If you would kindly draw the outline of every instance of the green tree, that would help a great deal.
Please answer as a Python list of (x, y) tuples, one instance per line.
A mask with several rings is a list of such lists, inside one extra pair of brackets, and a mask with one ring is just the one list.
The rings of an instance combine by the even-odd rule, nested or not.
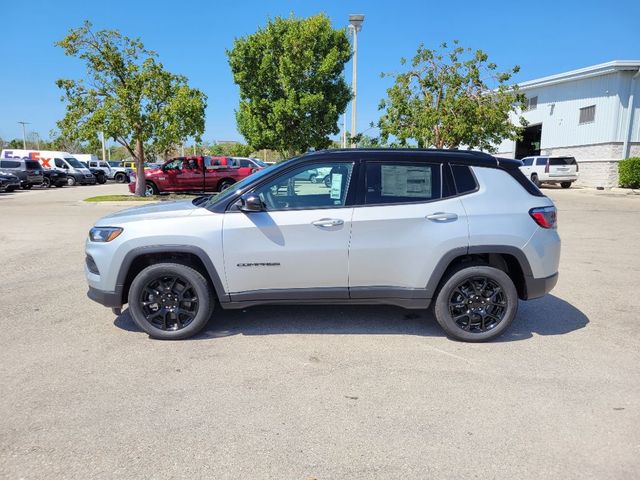
[(328, 135), (338, 133), (338, 120), (351, 98), (350, 90), (343, 77), (344, 65), (351, 57), (351, 49), (345, 29), (335, 30), (325, 14), (302, 19), (293, 17), (269, 20), (266, 26), (253, 34), (235, 41), (232, 49), (227, 52), (234, 79), (240, 90), (240, 105), (236, 115), (239, 131), (255, 149), (274, 149), (287, 156), (313, 148), (324, 148), (332, 143)]
[(91, 143), (96, 139), (99, 132), (123, 146), (136, 161), (137, 171), (136, 195), (143, 195), (145, 190), (144, 169), (146, 143), (156, 152), (160, 152), (190, 136), (198, 137), (203, 133), (206, 102), (206, 97), (201, 91), (189, 87), (186, 77), (169, 73), (157, 59), (157, 53), (145, 49), (140, 39), (131, 39), (114, 30), (92, 31), (90, 22), (85, 22), (82, 27), (70, 30), (69, 34), (55, 45), (62, 47), (66, 55), (76, 57), (84, 61), (87, 68), (87, 81), (79, 80), (60, 79), (56, 83), (64, 92), (62, 99), (67, 103), (66, 116), (57, 123), (63, 137), (73, 140), (80, 140)]
[[(518, 66), (506, 71), (499, 71), (495, 63), (488, 62), (488, 55), (480, 50), (473, 51), (460, 46), (455, 40), (452, 47), (443, 42), (440, 51), (430, 50), (420, 44), (407, 72), (382, 75), (395, 78), (395, 83), (387, 91), (387, 98), (381, 102), (379, 108), (384, 111), (379, 123), (383, 144), (391, 136), (395, 137), (397, 145), (405, 146), (411, 141), (415, 141), (418, 147), (457, 148), (461, 145), (491, 151), (504, 139), (518, 139), (522, 128), (510, 122), (509, 115), (523, 107), (524, 95), (519, 92), (517, 85), (506, 85), (512, 76), (520, 70)], [(525, 126), (526, 122), (523, 117), (519, 117), (520, 126)], [(401, 59), (402, 66), (407, 63), (405, 59)]]

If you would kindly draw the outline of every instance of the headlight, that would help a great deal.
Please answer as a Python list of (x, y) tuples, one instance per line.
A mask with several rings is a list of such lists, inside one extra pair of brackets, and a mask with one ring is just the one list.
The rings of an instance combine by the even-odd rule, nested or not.
[(89, 237), (91, 241), (96, 242), (109, 242), (115, 239), (122, 233), (123, 229), (118, 227), (93, 227), (89, 233)]

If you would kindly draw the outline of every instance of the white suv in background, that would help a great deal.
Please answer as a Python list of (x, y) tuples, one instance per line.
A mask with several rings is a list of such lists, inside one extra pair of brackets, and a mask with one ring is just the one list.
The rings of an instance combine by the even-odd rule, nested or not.
[(538, 187), (543, 183), (560, 184), (562, 188), (570, 188), (572, 183), (578, 179), (578, 173), (579, 167), (574, 157), (564, 156), (531, 156), (522, 158), (523, 165), (520, 168), (527, 177)]
[[(464, 341), (485, 341), (504, 333), (517, 313), (518, 301), (541, 297), (556, 285), (561, 243), (556, 228), (556, 207), (519, 171), (520, 161), (467, 151), (404, 149), (350, 149), (313, 152), (256, 172), (217, 195), (132, 208), (103, 217), (92, 227), (86, 245), (86, 272), (90, 298), (119, 312), (126, 303), (135, 322), (153, 338), (174, 339), (190, 337), (205, 327), (217, 308), (236, 309), (261, 304), (390, 304), (412, 309), (434, 308), (435, 317), (449, 336)], [(311, 172), (328, 171), (329, 184), (308, 182)]]

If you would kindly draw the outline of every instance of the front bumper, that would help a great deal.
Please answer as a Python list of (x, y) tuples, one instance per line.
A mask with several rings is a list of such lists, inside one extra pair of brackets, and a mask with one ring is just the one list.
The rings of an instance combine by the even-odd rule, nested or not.
[(553, 289), (557, 283), (558, 279), (558, 273), (557, 273), (545, 278), (536, 278), (525, 275), (526, 300), (529, 300), (542, 297)]
[(118, 308), (122, 307), (121, 294), (118, 292), (111, 292), (105, 291), (89, 286), (89, 289), (87, 293), (88, 298), (94, 301), (107, 307), (114, 308)]

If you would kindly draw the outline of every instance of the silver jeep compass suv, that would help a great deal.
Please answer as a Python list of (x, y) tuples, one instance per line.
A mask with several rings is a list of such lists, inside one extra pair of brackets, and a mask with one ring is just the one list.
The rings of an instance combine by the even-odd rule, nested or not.
[[(91, 230), (86, 245), (86, 273), (90, 298), (119, 312), (126, 303), (135, 322), (153, 338), (178, 339), (192, 336), (205, 327), (215, 308), (241, 308), (261, 304), (307, 303), (390, 304), (412, 309), (433, 308), (436, 319), (450, 337), (466, 341), (485, 341), (505, 332), (517, 313), (518, 301), (541, 297), (556, 285), (561, 243), (556, 228), (556, 207), (520, 171), (521, 162), (469, 151), (402, 149), (348, 149), (310, 153), (255, 173), (216, 196), (132, 208), (101, 218)], [(327, 182), (310, 182), (308, 171), (329, 171)]]

